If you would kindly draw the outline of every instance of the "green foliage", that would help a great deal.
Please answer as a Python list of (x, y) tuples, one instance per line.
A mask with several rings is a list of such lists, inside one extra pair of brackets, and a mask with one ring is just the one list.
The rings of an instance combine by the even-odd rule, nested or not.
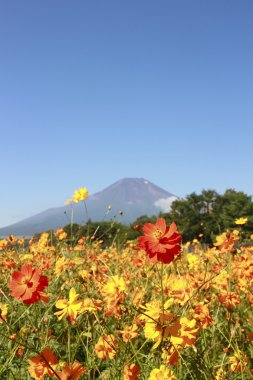
[[(217, 235), (224, 231), (238, 228), (235, 223), (235, 219), (242, 217), (247, 217), (248, 221), (245, 225), (239, 226), (245, 240), (253, 233), (253, 204), (251, 197), (240, 191), (239, 192), (232, 189), (227, 189), (222, 195), (213, 190), (203, 190), (200, 194), (192, 193), (184, 199), (178, 199), (173, 202), (169, 213), (161, 213), (160, 216), (166, 219), (167, 224), (175, 221), (182, 236), (184, 242), (191, 241), (197, 237), (202, 243), (211, 244)], [(129, 226), (113, 221), (94, 222), (89, 219), (86, 225), (70, 224), (64, 227), (68, 237), (67, 242), (75, 244), (83, 236), (97, 240), (103, 240), (102, 247), (110, 246), (114, 241), (121, 245), (128, 240), (136, 240), (142, 233), (142, 227), (146, 222), (155, 223), (157, 216), (152, 216), (143, 215), (139, 217)], [(53, 245), (57, 240), (54, 235), (54, 231), (49, 231)]]
[(174, 220), (183, 236), (184, 241), (189, 241), (202, 235), (201, 241), (205, 243), (212, 243), (214, 236), (225, 230), (236, 228), (235, 219), (241, 217), (248, 217), (248, 222), (246, 225), (241, 227), (245, 233), (245, 237), (247, 237), (253, 229), (253, 205), (251, 197), (242, 192), (238, 192), (229, 188), (222, 196), (213, 190), (203, 190), (201, 194), (196, 194), (195, 192), (187, 196), (186, 199), (177, 200), (173, 202), (170, 213), (161, 215), (169, 222)]
[(85, 226), (77, 225), (72, 225), (74, 226), (68, 225), (63, 228), (67, 232), (69, 241), (76, 241), (82, 237), (91, 238), (94, 240), (103, 240), (103, 246), (110, 246), (114, 242), (120, 243), (124, 242), (127, 238), (127, 233), (129, 229), (126, 225), (114, 221), (106, 222), (108, 221), (97, 222), (93, 222), (90, 219)]

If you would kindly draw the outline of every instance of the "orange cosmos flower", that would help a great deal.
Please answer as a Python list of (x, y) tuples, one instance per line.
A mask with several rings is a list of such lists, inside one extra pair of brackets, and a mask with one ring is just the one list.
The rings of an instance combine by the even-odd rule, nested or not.
[(66, 239), (67, 235), (67, 234), (64, 230), (63, 228), (58, 228), (60, 229), (56, 230), (54, 234), (57, 239), (58, 237), (58, 241), (59, 239), (60, 241)]
[(52, 352), (49, 348), (45, 348), (41, 354), (31, 358), (28, 361), (30, 365), (28, 368), (29, 374), (30, 372), (31, 377), (37, 380), (44, 380), (45, 376), (47, 375), (51, 377), (51, 378), (55, 377), (55, 373), (54, 373), (57, 363), (58, 363), (57, 358)]
[(87, 372), (86, 368), (82, 366), (79, 362), (75, 361), (72, 366), (65, 365), (63, 368), (62, 372), (58, 371), (56, 371), (61, 380), (78, 380), (80, 377), (81, 376)]
[(230, 370), (232, 372), (240, 372), (244, 371), (247, 365), (247, 358), (245, 354), (241, 351), (239, 350), (235, 352), (233, 356), (229, 358), (229, 362), (231, 363)]
[(139, 380), (139, 378), (140, 368), (135, 364), (129, 364), (124, 366), (123, 375), (123, 380)]
[(109, 335), (100, 337), (97, 344), (95, 346), (95, 352), (98, 357), (102, 360), (105, 360), (108, 356), (111, 360), (112, 359), (115, 357), (118, 346), (117, 342), (115, 338), (112, 334)]
[(138, 326), (136, 324), (130, 325), (125, 324), (124, 326), (124, 330), (119, 330), (119, 331), (122, 335), (123, 340), (124, 342), (128, 342), (133, 339), (139, 336), (138, 330)]
[(240, 304), (240, 296), (237, 294), (229, 292), (225, 293), (224, 291), (219, 297), (219, 299), (220, 303), (225, 305), (228, 310), (233, 309), (237, 306), (236, 305)]
[(205, 329), (209, 327), (210, 324), (214, 324), (215, 323), (214, 319), (210, 316), (210, 311), (207, 305), (206, 305), (202, 302), (201, 302), (196, 305), (195, 310), (194, 317), (201, 327)]
[(214, 246), (218, 246), (219, 248), (219, 250), (223, 250), (232, 249), (235, 242), (239, 241), (239, 238), (237, 234), (233, 231), (234, 232), (225, 232), (220, 235), (216, 237), (216, 241), (214, 244)]
[(40, 300), (41, 296), (40, 292), (44, 290), (48, 285), (48, 281), (46, 276), (41, 276), (41, 271), (38, 267), (33, 269), (31, 265), (30, 264), (22, 266), (20, 271), (14, 271), (12, 275), (12, 279), (7, 287), (12, 291), (11, 296), (17, 299), (22, 299), (23, 303), (27, 304), (31, 304), (36, 302)]
[(181, 251), (181, 248), (179, 244), (182, 240), (181, 236), (177, 230), (176, 224), (173, 221), (170, 226), (166, 227), (166, 222), (164, 218), (158, 218), (155, 224), (149, 223), (145, 223), (142, 230), (145, 235), (138, 238), (138, 247), (146, 251), (149, 257), (167, 264), (173, 261), (175, 255)]
[(0, 241), (0, 250), (2, 250), (6, 249), (8, 245), (8, 241), (5, 239), (1, 240)]
[(170, 344), (164, 349), (163, 350), (162, 357), (164, 364), (168, 365), (175, 366), (179, 363), (180, 355), (180, 351), (181, 347), (176, 347)]

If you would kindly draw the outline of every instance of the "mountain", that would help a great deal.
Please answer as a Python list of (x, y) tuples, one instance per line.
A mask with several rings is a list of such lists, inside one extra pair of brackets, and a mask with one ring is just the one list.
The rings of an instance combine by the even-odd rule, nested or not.
[(146, 179), (140, 178), (126, 178), (118, 181), (101, 191), (92, 195), (85, 201), (87, 206), (88, 216), (87, 216), (83, 202), (75, 204), (49, 209), (12, 225), (0, 229), (0, 237), (12, 234), (16, 236), (32, 236), (33, 234), (52, 229), (56, 229), (70, 223), (73, 209), (73, 223), (86, 224), (88, 217), (93, 221), (109, 220), (114, 219), (123, 223), (128, 224), (134, 221), (138, 217), (145, 214), (149, 216), (158, 215), (161, 211), (168, 212), (172, 202), (178, 197), (157, 186)]

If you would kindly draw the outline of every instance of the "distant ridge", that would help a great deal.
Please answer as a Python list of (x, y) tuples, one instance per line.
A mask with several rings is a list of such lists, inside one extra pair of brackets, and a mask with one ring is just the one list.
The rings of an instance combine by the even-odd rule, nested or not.
[[(93, 221), (109, 220), (113, 218), (126, 224), (132, 223), (138, 217), (145, 214), (149, 216), (158, 215), (161, 211), (168, 212), (172, 202), (179, 197), (174, 195), (143, 178), (124, 178), (105, 188), (105, 189), (90, 196), (86, 201), (88, 212), (88, 217)], [(72, 205), (68, 205), (47, 210), (9, 226), (0, 229), (0, 237), (7, 236), (10, 234), (17, 236), (30, 236), (51, 229), (56, 229), (64, 226), (70, 223)], [(74, 223), (85, 224), (87, 220), (82, 202), (74, 205)], [(123, 211), (123, 216), (119, 215), (119, 211)], [(107, 210), (110, 204), (111, 210)]]

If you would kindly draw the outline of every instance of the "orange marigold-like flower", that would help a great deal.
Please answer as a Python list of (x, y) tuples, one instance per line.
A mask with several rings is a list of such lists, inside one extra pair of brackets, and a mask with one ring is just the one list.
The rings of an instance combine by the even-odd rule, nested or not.
[(98, 357), (102, 360), (105, 360), (108, 356), (111, 360), (112, 359), (115, 357), (118, 346), (117, 342), (115, 338), (112, 334), (109, 335), (100, 337), (97, 344), (95, 346), (95, 352)]
[(239, 241), (239, 238), (237, 234), (233, 231), (234, 232), (225, 232), (220, 235), (216, 237), (216, 241), (214, 244), (214, 246), (218, 246), (220, 251), (223, 250), (225, 250), (232, 249), (235, 242)]
[(210, 311), (207, 305), (206, 305), (202, 302), (201, 302), (195, 306), (194, 318), (195, 318), (197, 322), (201, 325), (201, 327), (205, 329), (209, 327), (210, 324), (214, 324), (215, 323), (214, 319), (210, 316)]
[(30, 372), (31, 377), (37, 380), (44, 380), (45, 376), (47, 375), (52, 378), (56, 376), (54, 372), (57, 364), (58, 363), (57, 358), (48, 347), (42, 351), (43, 352), (35, 357), (28, 359), (28, 361), (30, 365), (28, 368), (29, 374)]
[(61, 241), (62, 240), (66, 239), (67, 235), (67, 234), (64, 230), (63, 228), (58, 228), (60, 229), (56, 230), (54, 234), (57, 239)]
[(240, 304), (240, 296), (237, 294), (229, 292), (228, 292), (220, 295), (219, 298), (220, 303), (224, 304), (228, 310), (233, 309), (237, 306), (236, 305)]
[(139, 378), (140, 368), (135, 364), (129, 364), (124, 366), (123, 375), (123, 380), (139, 380)]
[(168, 365), (175, 366), (179, 363), (180, 355), (180, 351), (181, 347), (176, 347), (170, 344), (164, 349), (163, 348), (162, 357), (162, 358), (165, 364)]
[(27, 304), (31, 304), (36, 302), (40, 300), (41, 296), (40, 292), (41, 292), (48, 286), (48, 281), (46, 276), (41, 276), (41, 271), (38, 267), (33, 269), (31, 265), (30, 264), (22, 266), (20, 271), (14, 271), (12, 275), (12, 279), (7, 287), (12, 291), (11, 296), (17, 299), (22, 299), (23, 303)]
[(125, 324), (124, 326), (124, 330), (121, 330), (119, 331), (121, 334), (124, 342), (128, 342), (133, 339), (139, 336), (138, 330), (138, 326), (136, 324), (130, 325)]
[(72, 366), (65, 365), (63, 368), (62, 372), (60, 371), (56, 371), (61, 380), (78, 380), (80, 377), (81, 376), (87, 372), (86, 368), (82, 366), (79, 362), (75, 361)]
[(171, 339), (172, 344), (176, 347), (180, 346), (184, 348), (195, 344), (196, 340), (196, 336), (198, 331), (198, 329), (196, 326), (196, 320), (194, 319), (189, 320), (189, 319), (185, 317), (181, 317), (183, 318), (180, 318), (180, 325), (181, 327), (179, 332), (177, 336), (172, 336)]
[(230, 370), (232, 372), (240, 372), (244, 371), (247, 365), (247, 358), (245, 354), (242, 351), (238, 350), (237, 351), (233, 353), (235, 354), (229, 358), (229, 362), (231, 363)]
[(167, 264), (174, 260), (174, 256), (178, 254), (182, 250), (179, 244), (182, 240), (181, 236), (177, 230), (176, 224), (173, 221), (170, 226), (166, 227), (166, 222), (164, 218), (158, 218), (155, 224), (149, 223), (145, 223), (142, 230), (145, 235), (138, 238), (138, 247), (146, 251), (149, 257)]
[(5, 239), (1, 240), (0, 241), (0, 250), (2, 250), (6, 249), (8, 245), (8, 241)]

